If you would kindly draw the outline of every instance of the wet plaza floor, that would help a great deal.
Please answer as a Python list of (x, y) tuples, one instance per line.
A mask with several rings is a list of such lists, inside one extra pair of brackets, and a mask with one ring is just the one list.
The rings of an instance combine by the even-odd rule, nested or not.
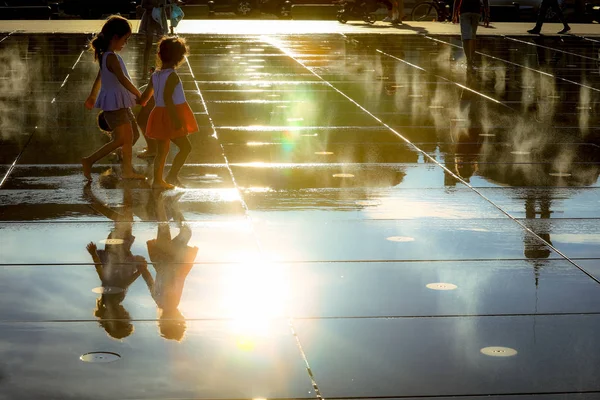
[[(0, 33), (0, 306), (0, 399), (369, 399), (373, 398), (600, 399), (600, 120), (600, 38), (577, 36), (481, 37), (476, 74), (467, 74), (458, 36), (325, 33), (296, 35), (185, 35), (192, 53), (178, 72), (201, 131), (190, 137), (194, 148), (180, 178), (186, 187), (158, 194), (145, 182), (121, 181), (117, 156), (111, 155), (93, 168), (93, 182), (86, 186), (79, 161), (108, 140), (96, 129), (95, 114), (82, 107), (98, 69), (86, 48), (90, 35)], [(141, 87), (143, 39), (134, 35), (122, 54), (135, 84)], [(135, 168), (151, 177), (152, 164), (136, 157)], [(133, 148), (143, 149), (143, 138)]]

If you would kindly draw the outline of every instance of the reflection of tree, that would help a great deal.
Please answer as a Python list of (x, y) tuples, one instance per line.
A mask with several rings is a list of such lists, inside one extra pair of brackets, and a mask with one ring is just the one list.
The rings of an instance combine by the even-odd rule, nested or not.
[(95, 243), (91, 242), (87, 245), (87, 249), (93, 259), (98, 277), (101, 282), (102, 292), (101, 297), (97, 299), (94, 314), (108, 335), (116, 339), (122, 339), (132, 334), (134, 329), (130, 315), (122, 304), (125, 298), (128, 288), (140, 276), (140, 272), (146, 265), (146, 260), (141, 256), (132, 254), (131, 250), (135, 237), (132, 233), (133, 216), (132, 209), (132, 199), (130, 187), (126, 186), (123, 191), (123, 208), (119, 213), (104, 205), (94, 194), (90, 183), (84, 189), (85, 196), (90, 200), (92, 208), (114, 221), (114, 227), (109, 234), (105, 242), (105, 246), (103, 250), (98, 249)]
[[(188, 246), (192, 233), (190, 227), (186, 224), (177, 204), (179, 196), (170, 196), (166, 198), (163, 193), (156, 192), (156, 211), (158, 222), (157, 238), (147, 241), (148, 252), (156, 273), (156, 280), (146, 268), (142, 270), (142, 275), (159, 310), (159, 328), (162, 336), (167, 339), (181, 341), (185, 335), (186, 327), (185, 319), (178, 309), (187, 276), (192, 268), (199, 248)], [(172, 239), (165, 202), (167, 201), (175, 219), (179, 223), (180, 227), (178, 235)]]

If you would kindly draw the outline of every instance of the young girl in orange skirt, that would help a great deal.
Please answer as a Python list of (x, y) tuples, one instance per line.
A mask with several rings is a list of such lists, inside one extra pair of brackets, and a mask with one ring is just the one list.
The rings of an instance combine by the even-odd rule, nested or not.
[[(146, 131), (147, 136), (156, 140), (157, 152), (154, 162), (154, 173), (153, 188), (172, 189), (176, 186), (181, 186), (178, 175), (191, 150), (191, 144), (187, 136), (199, 129), (192, 111), (186, 100), (180, 79), (175, 71), (183, 62), (188, 53), (188, 49), (184, 39), (177, 37), (164, 37), (158, 44), (157, 70), (153, 73), (147, 88), (141, 98), (140, 103), (144, 106), (153, 94), (156, 106), (149, 115)], [(163, 179), (164, 168), (171, 141), (179, 148), (166, 179)]]

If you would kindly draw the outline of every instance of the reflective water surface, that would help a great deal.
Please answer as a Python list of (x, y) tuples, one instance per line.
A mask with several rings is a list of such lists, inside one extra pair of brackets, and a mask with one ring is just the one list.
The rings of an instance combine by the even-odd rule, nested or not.
[[(78, 162), (108, 139), (97, 130), (94, 113), (82, 107), (98, 68), (85, 50), (89, 36), (82, 34), (15, 34), (0, 34), (0, 177), (0, 399), (142, 399), (395, 398), (600, 399), (598, 340), (600, 304), (600, 210), (600, 87), (599, 40), (580, 37), (481, 37), (477, 72), (467, 75), (459, 38), (449, 36), (364, 34), (258, 35), (185, 35), (192, 53), (178, 72), (201, 131), (191, 136), (193, 151), (180, 177), (186, 187), (163, 193), (152, 191), (148, 182), (121, 181), (117, 155), (110, 155), (93, 169), (93, 183), (86, 185)], [(133, 36), (122, 54), (135, 84), (142, 86), (144, 38)], [(120, 354), (118, 361), (99, 364), (81, 362), (80, 355), (99, 351)], [(487, 347), (508, 347), (510, 357), (491, 357), (480, 350)], [(135, 158), (135, 168), (151, 177), (152, 162)]]

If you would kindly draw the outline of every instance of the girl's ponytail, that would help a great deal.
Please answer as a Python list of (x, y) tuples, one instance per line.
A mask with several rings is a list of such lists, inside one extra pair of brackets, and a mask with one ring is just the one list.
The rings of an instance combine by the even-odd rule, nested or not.
[(94, 37), (90, 42), (90, 51), (93, 51), (95, 60), (100, 62), (103, 53), (107, 51), (111, 41), (116, 36), (119, 38), (132, 33), (131, 25), (127, 19), (120, 16), (116, 15), (108, 18), (102, 28), (101, 32)]
[(95, 52), (94, 53), (94, 60), (97, 61), (101, 59), (103, 53), (107, 51), (109, 43), (109, 40), (106, 40), (106, 37), (102, 31), (91, 40), (90, 45), (91, 51)]

